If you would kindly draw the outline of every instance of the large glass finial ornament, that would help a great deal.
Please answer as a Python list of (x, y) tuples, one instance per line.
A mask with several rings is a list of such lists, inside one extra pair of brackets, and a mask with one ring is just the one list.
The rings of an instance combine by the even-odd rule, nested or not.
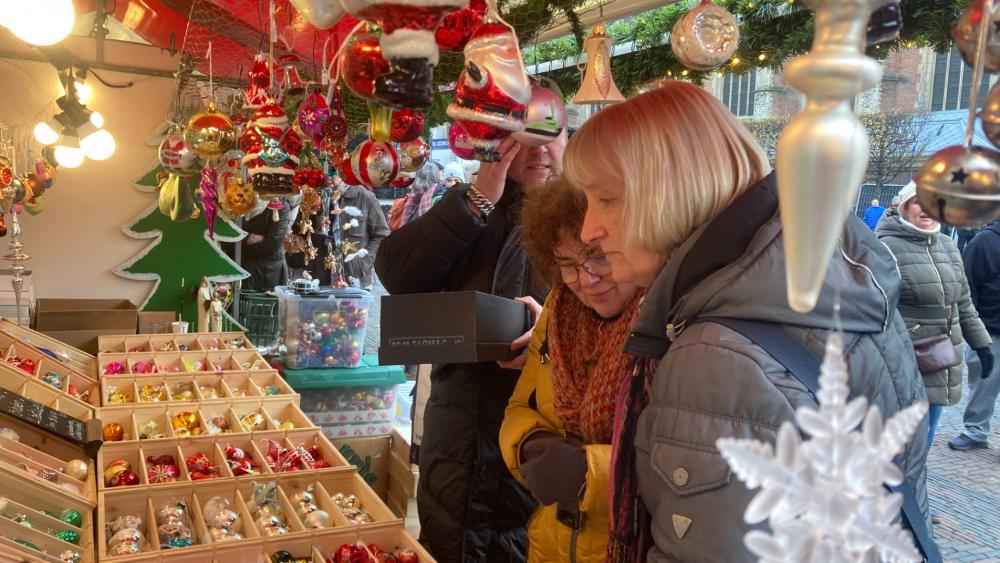
[[(990, 223), (1000, 217), (1000, 153), (990, 148), (972, 145), (976, 114), (976, 104), (970, 104), (967, 117), (966, 132), (963, 143), (940, 150), (928, 159), (914, 178), (917, 188), (917, 199), (924, 211), (937, 220), (956, 226), (974, 228)], [(1000, 20), (983, 14), (996, 14), (993, 0), (977, 0), (968, 6), (952, 32), (965, 60), (971, 60), (973, 68), (969, 94), (972, 100), (977, 98), (985, 70), (1000, 71), (1000, 43), (996, 34)], [(983, 129), (991, 143), (997, 147), (1000, 140), (1000, 91), (994, 86), (987, 95), (981, 114)]]
[(870, 141), (865, 129), (850, 105), (857, 95), (876, 86), (883, 75), (880, 64), (862, 53), (868, 19), (874, 7), (884, 4), (885, 0), (803, 0), (806, 6), (816, 12), (814, 40), (809, 54), (791, 59), (785, 66), (785, 81), (806, 95), (806, 108), (788, 123), (778, 141), (776, 157), (777, 176), (786, 260), (786, 275), (789, 306), (797, 312), (809, 312), (814, 308), (836, 244), (867, 168)]
[(751, 526), (767, 521), (773, 533), (757, 530), (746, 533), (745, 546), (765, 563), (894, 561), (898, 562), (919, 562), (923, 559), (909, 533), (897, 522), (903, 502), (902, 496), (885, 488), (902, 484), (905, 477), (892, 460), (905, 449), (927, 412), (927, 402), (918, 402), (900, 411), (886, 422), (877, 406), (869, 406), (865, 396), (849, 399), (848, 375), (841, 334), (833, 332), (828, 339), (817, 392), (819, 408), (800, 407), (794, 418), (807, 439), (803, 440), (792, 421), (782, 422), (774, 445), (754, 440), (722, 438), (715, 444), (736, 475), (749, 489), (761, 489), (746, 508), (744, 519)]
[(584, 42), (583, 50), (586, 56), (586, 69), (579, 89), (572, 100), (574, 104), (607, 104), (625, 101), (624, 97), (615, 83), (611, 71), (611, 55), (612, 39), (606, 34), (606, 25), (600, 24), (593, 27), (590, 35)]

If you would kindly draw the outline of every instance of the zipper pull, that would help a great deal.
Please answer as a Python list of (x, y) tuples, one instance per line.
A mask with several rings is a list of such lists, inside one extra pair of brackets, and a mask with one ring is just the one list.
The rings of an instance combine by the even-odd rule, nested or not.
[(668, 339), (673, 343), (685, 328), (686, 321), (682, 321), (679, 323), (668, 323), (666, 327), (666, 335)]

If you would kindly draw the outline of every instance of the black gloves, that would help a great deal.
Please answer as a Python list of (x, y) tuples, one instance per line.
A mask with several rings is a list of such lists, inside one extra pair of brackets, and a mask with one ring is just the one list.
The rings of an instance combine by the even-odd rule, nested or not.
[(586, 479), (587, 465), (585, 452), (579, 443), (573, 440), (565, 439), (547, 432), (533, 434), (522, 446), (522, 456), (524, 460), (520, 467), (520, 472), (527, 487), (538, 501), (545, 505), (563, 501), (577, 501)]
[(989, 347), (975, 349), (975, 351), (979, 357), (982, 368), (981, 376), (984, 380), (989, 377), (993, 369), (995, 361), (994, 357)]

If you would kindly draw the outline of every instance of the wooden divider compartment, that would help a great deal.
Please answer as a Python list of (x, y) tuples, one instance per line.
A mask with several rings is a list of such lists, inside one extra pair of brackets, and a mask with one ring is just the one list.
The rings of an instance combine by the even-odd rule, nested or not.
[[(215, 375), (196, 375), (192, 377), (196, 385), (197, 389), (198, 400), (202, 402), (229, 398), (230, 394), (222, 377)], [(215, 389), (215, 396), (214, 398), (206, 393), (206, 389)]]
[[(133, 418), (136, 432), (140, 440), (145, 440), (166, 439), (175, 437), (170, 419), (167, 415), (167, 411), (168, 407), (166, 405), (158, 407), (152, 406), (138, 406), (133, 408)], [(144, 437), (144, 433), (147, 430), (146, 425), (150, 421), (156, 422), (157, 428), (156, 433), (151, 433)]]
[(249, 373), (243, 372), (239, 372), (222, 376), (222, 379), (227, 387), (231, 396), (235, 398), (251, 398), (258, 397), (259, 393)]
[(98, 341), (98, 352), (100, 356), (105, 356), (111, 354), (126, 354), (125, 341), (125, 336), (99, 336)]
[[(182, 455), (177, 443), (155, 441), (142, 444), (140, 452), (144, 465), (144, 483), (151, 486), (166, 485), (191, 480)], [(178, 469), (178, 474), (174, 481), (168, 481), (156, 483), (152, 471), (154, 464), (150, 463), (150, 458), (154, 459), (166, 455), (170, 455), (174, 460)]]
[(290, 533), (276, 536), (268, 536), (266, 531), (255, 522), (256, 527), (262, 538), (275, 537), (284, 537), (299, 534), (307, 534), (312, 531), (304, 527), (290, 500), (272, 475), (263, 475), (254, 480), (238, 481), (237, 486), (238, 491), (244, 500), (251, 516), (254, 517), (253, 504), (253, 499), (255, 483), (275, 482), (277, 486), (277, 499)]
[(89, 543), (86, 550), (83, 545), (78, 546), (61, 540), (36, 529), (18, 524), (9, 518), (0, 518), (0, 535), (9, 538), (14, 538), (29, 542), (38, 548), (37, 552), (24, 544), (14, 544), (22, 553), (26, 553), (45, 561), (59, 562), (58, 554), (70, 550), (75, 551), (81, 554), (81, 561), (94, 561), (90, 555)]
[[(286, 381), (277, 372), (256, 372), (248, 374), (248, 378), (258, 390), (259, 394), (264, 397), (282, 395), (295, 395), (296, 393)], [(276, 392), (270, 393), (267, 389), (271, 387), (275, 388)]]
[(172, 334), (155, 334), (149, 336), (148, 339), (149, 347), (151, 352), (174, 352), (178, 351)]
[(126, 336), (124, 340), (125, 348), (126, 353), (131, 354), (146, 352), (151, 352), (152, 350), (150, 346), (148, 335), (136, 335), (134, 336)]
[[(135, 390), (135, 399), (138, 404), (161, 404), (169, 401), (169, 393), (163, 377), (158, 375), (151, 375), (149, 376), (137, 377), (133, 378)], [(144, 394), (144, 389), (148, 387), (149, 392)]]
[[(97, 526), (98, 538), (97, 549), (98, 557), (101, 561), (112, 560), (137, 560), (157, 551), (153, 544), (156, 533), (156, 525), (148, 505), (148, 493), (144, 490), (138, 490), (130, 491), (122, 490), (111, 493), (103, 493), (98, 508)], [(109, 525), (118, 518), (126, 516), (135, 516), (142, 519), (142, 526), (139, 528), (143, 535), (143, 554), (134, 556), (115, 556), (108, 552), (108, 542), (113, 536), (109, 536)]]
[(31, 359), (35, 364), (34, 371), (30, 372), (21, 369), (21, 371), (30, 375), (38, 376), (38, 370), (39, 364), (45, 356), (41, 353), (35, 350), (26, 343), (15, 342), (11, 341), (5, 348), (3, 356), (3, 360), (10, 364), (11, 359), (16, 356), (21, 359)]
[(174, 334), (172, 336), (175, 350), (181, 352), (202, 351), (203, 349), (198, 341), (197, 334)]
[[(102, 354), (99, 359), (98, 369), (100, 377), (114, 377), (118, 375), (127, 374), (131, 373), (128, 365), (129, 355), (123, 353), (121, 354)], [(124, 369), (120, 374), (116, 374), (110, 373), (110, 368), (113, 363), (117, 363), (122, 365)]]
[(360, 504), (358, 508), (370, 515), (372, 519), (372, 523), (363, 526), (394, 522), (402, 524), (402, 519), (398, 518), (394, 514), (364, 481), (360, 476), (353, 473), (320, 473), (316, 475), (317, 482), (322, 485), (326, 492), (331, 498), (340, 493), (347, 495), (354, 494)]
[[(0, 464), (10, 472), (20, 472), (31, 478), (32, 482), (38, 485), (48, 486), (90, 502), (94, 501), (93, 463), (88, 460), (88, 477), (81, 481), (61, 472), (69, 458), (63, 459), (55, 457), (24, 442), (18, 442), (0, 435)], [(36, 474), (47, 470), (55, 471), (54, 480), (48, 480)]]
[(0, 318), (0, 333), (14, 338), (21, 343), (26, 343), (38, 351), (54, 357), (59, 361), (67, 365), (81, 374), (96, 380), (97, 376), (97, 363), (95, 357), (57, 340), (6, 319)]
[(288, 445), (294, 447), (301, 445), (307, 448), (315, 447), (320, 453), (327, 466), (326, 468), (311, 470), (318, 472), (355, 472), (355, 467), (349, 463), (339, 451), (319, 429), (287, 431), (285, 437)]
[[(116, 443), (103, 447), (98, 453), (98, 491), (130, 489), (136, 489), (148, 484), (145, 462), (142, 456), (142, 450), (134, 448), (133, 444), (124, 444)], [(131, 470), (137, 475), (140, 482), (136, 485), (112, 487), (105, 480), (105, 472), (110, 464), (119, 460), (128, 462)]]
[(187, 469), (186, 459), (189, 457), (199, 453), (204, 454), (219, 471), (218, 476), (208, 480), (203, 480), (197, 481), (199, 484), (205, 481), (212, 481), (220, 479), (231, 479), (233, 476), (220, 445), (220, 439), (213, 437), (198, 437), (179, 441), (178, 446), (182, 460), (179, 462), (184, 465), (185, 475), (188, 479), (191, 479), (191, 473)]
[(262, 407), (268, 417), (271, 419), (274, 429), (281, 429), (282, 423), (290, 423), (294, 424), (294, 429), (316, 427), (296, 405), (264, 402)]
[(194, 374), (211, 373), (215, 371), (212, 367), (209, 359), (204, 352), (198, 351), (191, 351), (180, 354), (182, 370), (183, 373), (190, 374)]
[(181, 359), (181, 354), (177, 352), (158, 352), (153, 354), (153, 360), (156, 364), (158, 372), (165, 375), (179, 374), (185, 372)]
[[(221, 402), (217, 403), (202, 403), (198, 405), (204, 435), (219, 435), (237, 433), (245, 433), (237, 415), (233, 410), (231, 402)], [(222, 417), (228, 425), (228, 431), (224, 428), (219, 428), (220, 425), (212, 426), (213, 419)]]
[[(297, 508), (298, 504), (294, 500), (296, 494), (301, 493), (312, 487), (314, 496), (314, 503), (319, 509), (327, 512), (330, 516), (329, 528), (349, 528), (350, 526), (330, 496), (316, 479), (316, 475), (312, 473), (300, 473), (296, 472), (284, 475), (279, 481), (279, 486), (283, 489), (293, 508)], [(307, 527), (304, 520), (300, 517), (304, 527)], [(325, 528), (313, 528), (317, 529), (327, 529)]]
[[(32, 528), (36, 530), (46, 530), (50, 536), (56, 531), (69, 531), (76, 532), (79, 536), (79, 543), (75, 544), (59, 540), (58, 545), (64, 545), (63, 550), (72, 550), (81, 553), (81, 561), (94, 561), (94, 548), (93, 543), (94, 539), (89, 517), (89, 509), (87, 515), (86, 526), (77, 527), (44, 513), (35, 503), (27, 504), (19, 502), (9, 497), (5, 497), (5, 511), (0, 509), (0, 520), (5, 520), (14, 515), (25, 515)], [(58, 514), (63, 509), (58, 509), (51, 513)], [(81, 513), (81, 519), (85, 516)]]
[[(119, 378), (108, 377), (102, 384), (102, 404), (108, 406), (132, 405), (136, 403), (136, 396), (135, 381), (132, 377), (123, 376)], [(119, 391), (124, 398), (117, 402), (112, 398)]]
[(376, 545), (380, 548), (390, 550), (398, 546), (408, 548), (414, 551), (420, 563), (435, 563), (434, 559), (411, 534), (399, 527), (389, 527), (365, 526), (358, 529), (358, 540), (367, 545)]
[[(197, 385), (194, 378), (179, 378), (170, 378), (165, 381), (167, 387), (168, 399), (173, 402), (200, 402), (200, 396)], [(185, 391), (190, 392), (182, 395)]]
[[(117, 441), (105, 441), (105, 446), (123, 442), (133, 442), (139, 440), (138, 434), (136, 428), (133, 418), (133, 408), (126, 406), (124, 407), (105, 407), (101, 409), (101, 421), (104, 426), (113, 422), (117, 423), (122, 426), (123, 434), (122, 439)], [(133, 443), (132, 447), (137, 447)]]
[(273, 371), (273, 369), (255, 349), (249, 350), (238, 350), (232, 352), (232, 363), (235, 371)]
[(213, 541), (210, 532), (211, 526), (204, 513), (206, 504), (214, 497), (221, 497), (229, 501), (229, 507), (240, 515), (238, 523), (234, 527), (236, 532), (240, 533), (244, 539), (235, 543), (240, 543), (245, 540), (255, 541), (261, 537), (261, 533), (256, 526), (243, 497), (238, 491), (237, 485), (232, 482), (198, 484), (194, 489), (194, 506), (192, 512), (195, 512), (205, 532), (204, 536), (200, 539), (200, 543), (220, 545), (235, 545), (233, 540), (218, 542)]
[(90, 402), (86, 402), (68, 393), (69, 385), (76, 386), (79, 376), (72, 374), (68, 382), (64, 381), (62, 385), (63, 389), (59, 389), (9, 364), (0, 361), (0, 386), (9, 389), (34, 400), (83, 420), (89, 420), (94, 418), (94, 407), (100, 402), (99, 393), (95, 391), (96, 386), (88, 381), (81, 380), (77, 389), (78, 393), (84, 393), (82, 389), (91, 391)]
[(154, 359), (154, 354), (149, 352), (126, 355), (130, 375), (143, 376), (156, 374), (160, 371)]
[[(327, 563), (325, 558), (316, 559), (313, 555), (315, 547), (315, 537), (299, 537), (278, 536), (271, 538), (265, 538), (263, 544), (265, 561), (270, 561), (273, 554), (279, 551), (286, 551), (296, 558), (303, 558), (308, 561), (318, 561), (318, 563)], [(337, 535), (341, 539), (338, 547), (346, 543), (353, 543), (356, 533), (352, 530), (340, 530)], [(326, 555), (333, 555), (335, 548)], [(331, 529), (325, 529), (328, 536)]]

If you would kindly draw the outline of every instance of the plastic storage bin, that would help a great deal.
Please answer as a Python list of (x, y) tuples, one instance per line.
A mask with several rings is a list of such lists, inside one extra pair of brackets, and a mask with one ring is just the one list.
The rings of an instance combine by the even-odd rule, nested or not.
[(297, 292), (283, 285), (274, 289), (278, 296), (281, 337), (285, 347), (285, 365), (291, 369), (308, 368), (352, 368), (360, 366), (367, 328), (368, 312), (372, 299), (370, 292), (353, 288), (336, 288), (318, 291)]

